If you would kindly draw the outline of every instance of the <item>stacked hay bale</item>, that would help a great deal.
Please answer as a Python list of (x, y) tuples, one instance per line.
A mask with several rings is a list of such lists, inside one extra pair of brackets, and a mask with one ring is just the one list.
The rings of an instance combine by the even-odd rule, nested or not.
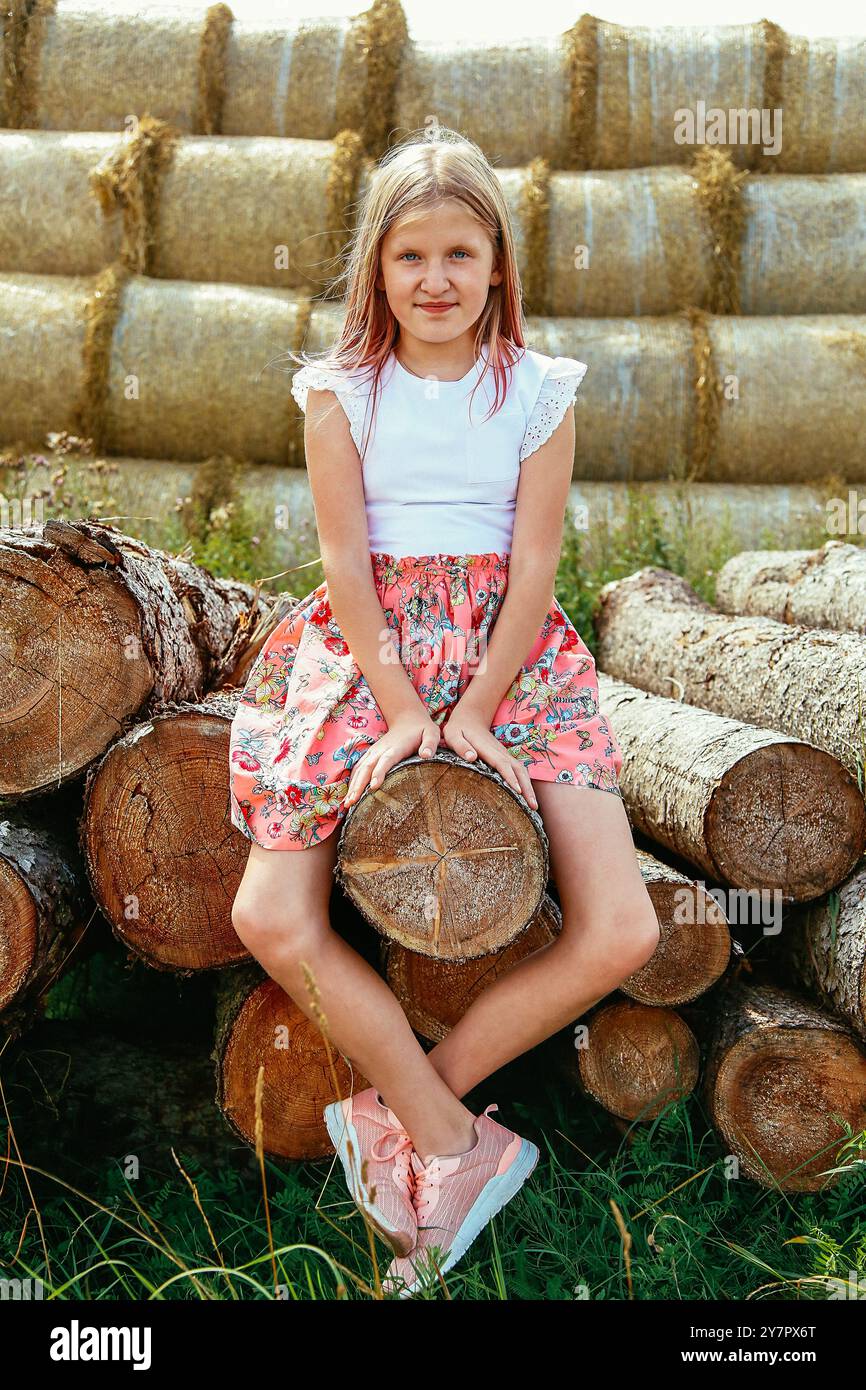
[[(866, 62), (866, 42), (798, 39), (769, 23), (686, 29), (626, 29), (585, 15), (561, 38), (477, 49), (414, 42), (397, 0), (379, 0), (355, 18), (242, 24), (225, 5), (122, 15), (50, 0), (21, 4), (4, 31), (7, 72), (0, 169), (7, 195), (0, 223), (0, 316), (6, 323), (0, 445), (31, 439), (49, 428), (75, 429), (111, 455), (198, 461), (221, 451), (251, 462), (303, 467), (302, 428), (286, 379), (286, 349), (322, 348), (339, 327), (340, 303), (324, 304), (371, 170), (393, 132), (421, 127), (429, 111), (477, 141), (494, 162), (514, 222), (532, 347), (590, 362), (576, 412), (578, 479), (604, 484), (685, 478), (716, 484), (722, 501), (747, 482), (805, 485), (861, 480), (866, 297), (861, 274), (866, 223), (866, 118), (857, 96)], [(766, 126), (736, 124), (739, 109), (770, 118)], [(41, 198), (48, 183), (62, 204)]]

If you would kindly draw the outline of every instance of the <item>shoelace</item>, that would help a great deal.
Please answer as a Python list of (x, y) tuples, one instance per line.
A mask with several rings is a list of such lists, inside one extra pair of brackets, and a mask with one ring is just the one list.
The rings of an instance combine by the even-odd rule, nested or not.
[[(410, 1159), (413, 1143), (407, 1132), (399, 1127), (389, 1126), (376, 1138), (371, 1147), (370, 1153), (376, 1160), (385, 1161), (401, 1155), (400, 1170), (400, 1176), (405, 1180), (411, 1199), (415, 1186), (415, 1176)], [(396, 1141), (390, 1151), (382, 1153), (377, 1151), (377, 1146), (386, 1139), (396, 1135)]]

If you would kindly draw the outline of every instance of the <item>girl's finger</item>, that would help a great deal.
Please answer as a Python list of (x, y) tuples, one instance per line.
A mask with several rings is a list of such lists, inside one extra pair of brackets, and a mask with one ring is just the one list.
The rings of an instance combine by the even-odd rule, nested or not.
[(514, 767), (514, 760), (507, 756), (498, 770), (505, 776), (507, 783), (523, 797), (524, 791)]
[(371, 789), (378, 786), (384, 781), (385, 776), (396, 759), (393, 755), (389, 758), (388, 754), (382, 754), (372, 767), (369, 781)]

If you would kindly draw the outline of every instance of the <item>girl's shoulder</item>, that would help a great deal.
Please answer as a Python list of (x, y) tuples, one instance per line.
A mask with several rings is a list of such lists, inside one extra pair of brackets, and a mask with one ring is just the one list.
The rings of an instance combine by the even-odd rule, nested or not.
[(568, 387), (577, 388), (588, 370), (588, 364), (570, 357), (558, 355), (552, 356), (530, 349), (525, 349), (516, 366), (518, 392), (522, 398), (533, 405), (541, 394), (555, 393)]
[(519, 455), (521, 462), (541, 447), (550, 437), (573, 402), (576, 392), (588, 369), (588, 364), (573, 358), (559, 355), (553, 356), (527, 349), (518, 366), (517, 391), (526, 412), (526, 424)]
[(342, 401), (350, 397), (357, 399), (365, 394), (366, 387), (369, 382), (369, 373), (360, 369), (333, 368), (325, 364), (307, 363), (293, 373), (291, 388), (291, 394), (302, 411), (306, 410), (308, 390), (333, 390)]

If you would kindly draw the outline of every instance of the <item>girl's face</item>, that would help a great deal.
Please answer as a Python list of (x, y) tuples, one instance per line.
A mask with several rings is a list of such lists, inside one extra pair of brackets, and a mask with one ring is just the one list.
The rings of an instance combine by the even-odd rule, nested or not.
[[(485, 308), (490, 286), (501, 283), (502, 273), (487, 231), (457, 200), (447, 199), (435, 209), (395, 223), (382, 240), (377, 288), (384, 290), (393, 313), (405, 335), (430, 343), (449, 343), (470, 332)], [(422, 307), (443, 302), (451, 307), (435, 312)]]

